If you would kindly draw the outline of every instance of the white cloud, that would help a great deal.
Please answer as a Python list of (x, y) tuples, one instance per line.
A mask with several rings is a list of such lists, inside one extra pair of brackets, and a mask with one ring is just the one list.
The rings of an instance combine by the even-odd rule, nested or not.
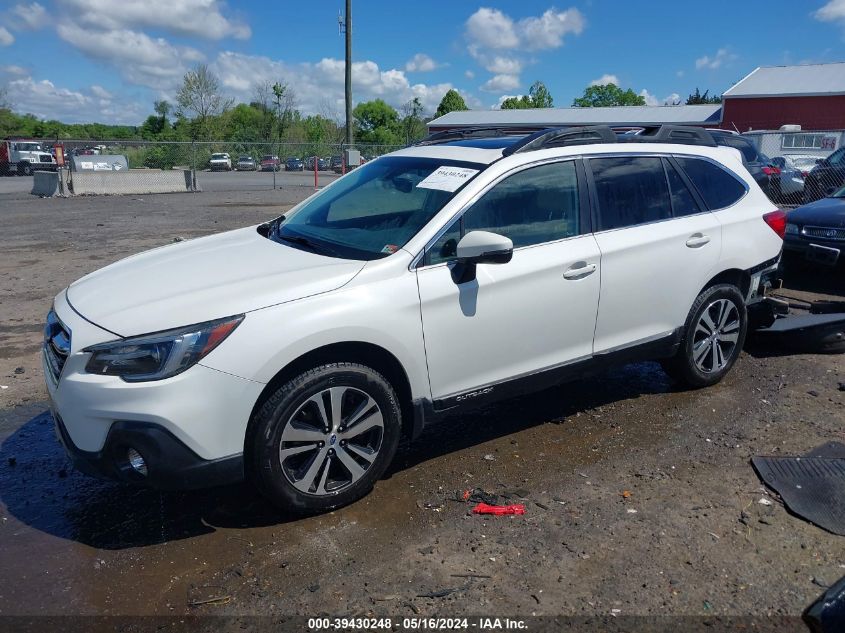
[(67, 9), (67, 16), (78, 24), (106, 31), (137, 30), (147, 28), (158, 29), (174, 34), (215, 40), (231, 37), (247, 40), (251, 35), (251, 28), (244, 23), (224, 17), (222, 10), (224, 3), (216, 0), (58, 0), (58, 4)]
[(672, 93), (662, 99), (659, 99), (655, 96), (649, 93), (647, 89), (642, 89), (639, 94), (641, 96), (645, 99), (646, 105), (652, 106), (665, 105), (673, 105), (680, 101), (680, 95), (677, 93)]
[(685, 71), (683, 70), (679, 70), (676, 72), (676, 76), (679, 78), (683, 78), (685, 75)]
[(558, 48), (563, 45), (563, 37), (570, 33), (577, 35), (583, 31), (587, 21), (577, 8), (571, 8), (565, 11), (559, 11), (552, 9), (545, 11), (541, 17), (531, 17), (520, 20), (517, 27), (528, 50), (537, 50)]
[(520, 74), (523, 68), (523, 63), (519, 60), (511, 57), (495, 56), (486, 63), (485, 68), (490, 72), (496, 74), (505, 74), (516, 75)]
[(405, 64), (405, 72), (429, 72), (434, 70), (439, 67), (438, 63), (434, 61), (431, 57), (423, 53), (416, 53), (414, 57)]
[(551, 8), (538, 17), (529, 17), (516, 21), (498, 9), (481, 7), (466, 22), (466, 34), (471, 43), (481, 47), (492, 49), (513, 49), (538, 50), (558, 48), (563, 45), (563, 37), (570, 33), (578, 35), (583, 31), (586, 21), (578, 9), (573, 8), (563, 11)]
[(464, 74), (466, 78), (471, 80), (474, 79), (475, 75), (475, 73), (474, 72), (470, 70), (466, 70), (464, 73)]
[(180, 81), (191, 64), (202, 61), (203, 55), (193, 48), (173, 45), (163, 38), (152, 38), (144, 33), (124, 29), (101, 32), (93, 36), (90, 31), (73, 22), (61, 22), (57, 28), (59, 36), (90, 58), (115, 66), (124, 77), (132, 83), (162, 90), (172, 90)]
[(92, 85), (90, 88), (91, 93), (95, 96), (101, 99), (108, 100), (113, 99), (113, 95), (102, 87), (98, 85)]
[(585, 28), (586, 20), (578, 9), (572, 8), (562, 11), (555, 8), (549, 8), (539, 16), (530, 16), (516, 20), (498, 9), (482, 6), (466, 20), (465, 33), (468, 43), (467, 50), (478, 64), (493, 75), (480, 88), (487, 92), (508, 92), (517, 89), (521, 85), (520, 75), (527, 65), (537, 61), (527, 53), (559, 48), (563, 46), (566, 35), (579, 35)]
[(15, 40), (14, 36), (5, 28), (2, 26), (0, 26), (0, 46), (10, 46)]
[(813, 16), (820, 21), (842, 21), (845, 25), (845, 0), (830, 0), (826, 4), (813, 13)]
[(614, 74), (605, 74), (600, 77), (591, 81), (589, 85), (592, 86), (600, 86), (610, 84), (614, 84), (619, 87), (620, 83), (618, 77)]
[(488, 92), (498, 92), (514, 90), (520, 86), (520, 81), (518, 75), (506, 74), (500, 74), (493, 77), (481, 86), (481, 90)]
[(10, 75), (15, 76), (23, 76), (28, 74), (28, 71), (24, 67), (16, 65), (5, 65), (0, 67), (0, 74)]
[(513, 20), (498, 9), (482, 7), (469, 17), (466, 24), (466, 31), (470, 41), (485, 47), (495, 49), (506, 48), (517, 48), (520, 42)]
[(704, 69), (715, 70), (730, 63), (738, 57), (734, 54), (726, 47), (719, 49), (713, 57), (706, 55), (695, 60), (695, 65), (696, 69)]
[(49, 21), (46, 10), (41, 4), (34, 2), (30, 4), (19, 4), (14, 6), (10, 12), (11, 15), (10, 20), (14, 27), (19, 29), (36, 30), (46, 26)]
[[(306, 115), (322, 112), (326, 105), (339, 113), (344, 110), (344, 87), (345, 61), (332, 58), (325, 58), (316, 63), (290, 64), (263, 56), (254, 56), (228, 51), (219, 54), (211, 65), (212, 70), (218, 75), (224, 88), (239, 99), (249, 101), (256, 85), (265, 81), (280, 81), (289, 85), (295, 95), (297, 107)], [(353, 62), (352, 71), (354, 92), (353, 97), (356, 102), (380, 98), (397, 109), (414, 97), (419, 98), (427, 115), (433, 113), (445, 93), (454, 86), (449, 83), (430, 84), (420, 83), (412, 84), (402, 70), (394, 69), (382, 70), (374, 61)]]
[(75, 90), (59, 87), (49, 80), (34, 81), (31, 77), (9, 81), (9, 92), (14, 95), (14, 106), (16, 111), (33, 114), (42, 119), (56, 119), (68, 122), (81, 122), (100, 121), (136, 125), (144, 118), (144, 108), (136, 102), (125, 100), (115, 103), (110, 100), (101, 99), (94, 89), (99, 87), (93, 86), (88, 90)]

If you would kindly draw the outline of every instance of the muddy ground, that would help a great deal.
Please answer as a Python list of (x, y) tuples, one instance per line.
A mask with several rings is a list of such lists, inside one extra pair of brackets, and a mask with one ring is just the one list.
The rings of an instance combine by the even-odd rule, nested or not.
[[(275, 216), (311, 191), (305, 186), (277, 191), (44, 200), (21, 194), (0, 195), (0, 509), (0, 614), (193, 615), (439, 614), (694, 615), (797, 615), (845, 571), (845, 541), (792, 515), (762, 487), (748, 460), (755, 454), (801, 454), (828, 440), (845, 440), (844, 356), (744, 353), (724, 383), (702, 391), (677, 391), (655, 363), (633, 365), (456, 418), (431, 431), (399, 458), (393, 470), (363, 502), (327, 515), (295, 521), (279, 515), (247, 486), (190, 493), (158, 493), (90, 479), (72, 470), (56, 440), (46, 407), (39, 358), (42, 321), (53, 296), (77, 277), (131, 253), (170, 242), (254, 223)], [(477, 487), (527, 504), (525, 516), (489, 518), (468, 515), (469, 506), (454, 500), (455, 492)], [(803, 298), (843, 294), (842, 271), (807, 271), (787, 281)]]

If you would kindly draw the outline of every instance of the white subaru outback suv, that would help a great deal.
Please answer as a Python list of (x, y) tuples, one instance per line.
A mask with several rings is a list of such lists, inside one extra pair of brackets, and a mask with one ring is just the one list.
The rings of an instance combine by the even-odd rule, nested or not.
[(706, 131), (665, 126), (622, 137), (605, 127), (547, 130), (526, 136), (479, 129), (436, 134), (417, 144), (365, 164), (269, 223), (166, 246), (119, 261), (73, 283), (56, 297), (47, 319), (43, 358), (51, 406), (62, 443), (76, 466), (86, 473), (163, 488), (196, 488), (250, 479), (277, 504), (291, 511), (315, 512), (346, 504), (366, 494), (388, 466), (402, 437), (412, 439), (440, 417), (502, 397), (548, 386), (610, 364), (658, 358), (671, 376), (693, 388), (715, 384), (728, 372), (741, 350), (748, 325), (747, 306), (759, 298), (780, 257), (785, 220), (744, 168), (737, 150), (717, 146)]

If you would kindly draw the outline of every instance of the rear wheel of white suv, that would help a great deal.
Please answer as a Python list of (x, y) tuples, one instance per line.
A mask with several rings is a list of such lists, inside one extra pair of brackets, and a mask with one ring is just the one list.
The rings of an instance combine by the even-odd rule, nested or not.
[(745, 303), (739, 289), (732, 285), (720, 284), (706, 289), (700, 293), (690, 310), (679, 349), (673, 357), (662, 361), (663, 368), (673, 379), (691, 387), (705, 387), (719, 382), (729, 371), (738, 357), (744, 343), (747, 330), (747, 315)]
[(248, 458), (252, 468), (252, 476), (261, 491), (280, 508), (297, 513), (312, 513), (330, 510), (351, 503), (368, 493), (393, 459), (400, 438), (401, 414), (395, 391), (383, 376), (367, 366), (351, 363), (331, 363), (306, 371), (279, 387), (262, 406), (253, 420)]

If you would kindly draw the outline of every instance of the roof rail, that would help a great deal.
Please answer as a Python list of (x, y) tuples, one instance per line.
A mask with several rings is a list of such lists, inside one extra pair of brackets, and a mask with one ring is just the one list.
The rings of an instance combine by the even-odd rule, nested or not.
[(462, 128), (446, 130), (439, 132), (433, 133), (411, 145), (417, 146), (435, 144), (456, 139), (481, 138), (491, 138), (521, 134), (525, 133), (511, 129), (499, 127), (470, 127), (466, 128)]
[(547, 148), (573, 145), (603, 143), (615, 143), (619, 142), (617, 135), (610, 127), (603, 125), (562, 128), (554, 128), (539, 131), (529, 135), (503, 150), (503, 156), (508, 156), (515, 153), (531, 151)]
[(665, 125), (644, 126), (639, 134), (626, 136), (623, 140), (627, 142), (643, 142), (668, 143), (716, 147), (717, 145), (709, 130), (691, 126)]

